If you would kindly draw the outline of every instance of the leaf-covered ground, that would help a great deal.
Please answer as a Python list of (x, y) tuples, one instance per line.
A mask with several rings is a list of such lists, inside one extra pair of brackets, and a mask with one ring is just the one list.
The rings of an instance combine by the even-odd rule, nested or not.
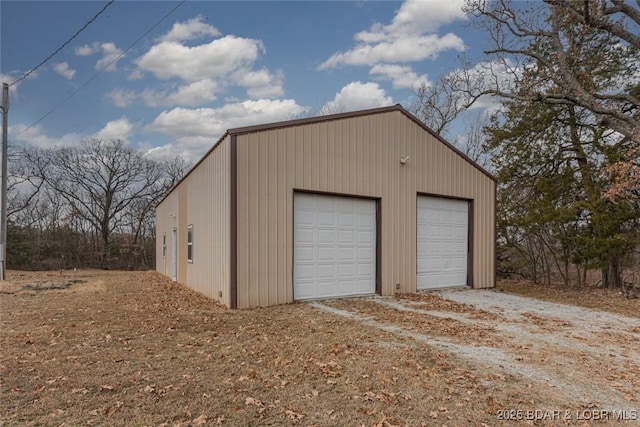
[[(613, 421), (584, 419), (619, 408), (629, 419), (640, 406), (640, 373), (638, 363), (638, 299), (634, 317), (601, 318), (602, 312), (584, 310), (570, 320), (548, 315), (534, 304), (535, 311), (509, 305), (514, 301), (496, 298), (504, 307), (480, 301), (459, 301), (469, 295), (491, 295), (474, 291), (326, 301), (248, 310), (227, 311), (205, 298), (154, 273), (81, 271), (60, 273), (10, 272), (9, 281), (0, 284), (0, 425), (114, 425), (185, 426), (189, 425), (412, 426), (491, 426), (502, 423), (499, 417), (512, 419), (508, 425), (610, 425)], [(621, 318), (629, 321), (617, 328), (610, 325)], [(581, 324), (592, 315), (592, 325)]]
[[(592, 309), (608, 311), (629, 316), (640, 317), (640, 298), (628, 299), (621, 290), (615, 290), (598, 287), (568, 287), (557, 285), (552, 285), (536, 284), (528, 281), (516, 280), (505, 280), (499, 282), (497, 288), (499, 290), (524, 296), (530, 296), (548, 301), (570, 304)], [(640, 278), (640, 270), (636, 273)], [(636, 290), (637, 297), (640, 297)]]

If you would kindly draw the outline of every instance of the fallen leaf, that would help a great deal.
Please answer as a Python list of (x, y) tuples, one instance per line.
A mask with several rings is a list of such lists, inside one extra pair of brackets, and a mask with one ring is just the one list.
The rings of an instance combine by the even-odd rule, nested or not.
[(298, 413), (295, 412), (291, 410), (288, 410), (285, 412), (288, 417), (295, 422), (300, 420), (304, 418), (305, 416), (304, 414)]
[(260, 406), (264, 406), (262, 402), (260, 400), (252, 398), (253, 397), (247, 397), (245, 401), (245, 405), (251, 405)]
[(195, 426), (199, 426), (204, 424), (207, 422), (208, 418), (206, 415), (201, 415), (198, 417), (191, 421)]

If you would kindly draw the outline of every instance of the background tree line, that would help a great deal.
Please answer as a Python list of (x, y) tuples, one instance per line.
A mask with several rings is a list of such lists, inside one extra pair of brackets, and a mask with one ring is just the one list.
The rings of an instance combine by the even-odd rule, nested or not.
[[(459, 144), (466, 153), (492, 171), (499, 180), (498, 217), (499, 273), (539, 281), (581, 285), (589, 282), (617, 288), (626, 283), (640, 284), (640, 76), (640, 4), (621, 0), (592, 0), (578, 1), (550, 0), (534, 3), (468, 0), (465, 8), (472, 21), (490, 36), (490, 45), (478, 63), (462, 57), (460, 67), (431, 84), (416, 88), (414, 112), (437, 132), (450, 136), (451, 125), (477, 104), (494, 104), (482, 115), (476, 116), (464, 133), (465, 137)], [(600, 271), (599, 278), (593, 279), (594, 271)]]
[(7, 268), (28, 269), (85, 268), (151, 268), (155, 266), (155, 206), (174, 184), (182, 177), (188, 166), (180, 156), (171, 161), (160, 162), (149, 159), (120, 140), (86, 139), (79, 146), (42, 149), (31, 146), (14, 146), (9, 149), (8, 219)]

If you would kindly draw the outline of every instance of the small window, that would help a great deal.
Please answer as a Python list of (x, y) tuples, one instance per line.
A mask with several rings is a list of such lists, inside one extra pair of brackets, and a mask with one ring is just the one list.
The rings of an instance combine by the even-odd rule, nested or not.
[(166, 233), (163, 233), (162, 244), (162, 256), (165, 257), (166, 257), (167, 246), (166, 245)]
[(193, 262), (193, 225), (189, 225), (187, 228), (187, 261), (191, 263)]

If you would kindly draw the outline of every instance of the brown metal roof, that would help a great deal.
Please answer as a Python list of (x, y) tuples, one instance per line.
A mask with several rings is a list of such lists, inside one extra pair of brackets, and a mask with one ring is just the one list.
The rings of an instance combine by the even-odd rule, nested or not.
[(261, 131), (316, 123), (325, 122), (344, 119), (363, 116), (385, 113), (392, 111), (407, 111), (399, 104), (387, 107), (381, 107), (369, 109), (326, 115), (303, 118), (271, 123), (243, 127), (230, 129), (227, 131), (231, 134), (239, 135)]

